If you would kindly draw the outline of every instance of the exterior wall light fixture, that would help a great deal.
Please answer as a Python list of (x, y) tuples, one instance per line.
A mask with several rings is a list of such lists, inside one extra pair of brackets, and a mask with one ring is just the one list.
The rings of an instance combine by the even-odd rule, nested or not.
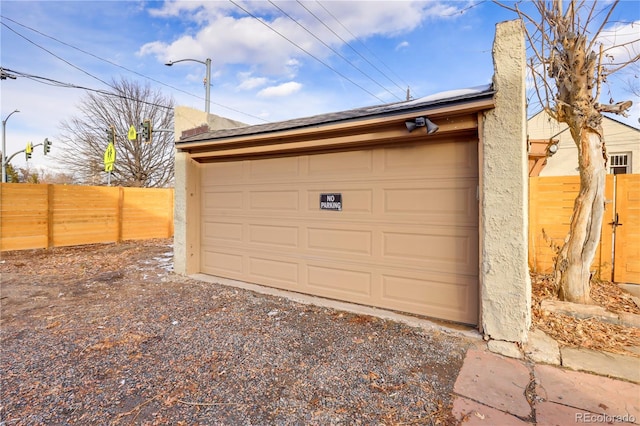
[(438, 131), (439, 127), (426, 117), (418, 117), (414, 119), (406, 121), (405, 122), (407, 129), (410, 133), (414, 130), (419, 127), (426, 127), (427, 134), (432, 134)]

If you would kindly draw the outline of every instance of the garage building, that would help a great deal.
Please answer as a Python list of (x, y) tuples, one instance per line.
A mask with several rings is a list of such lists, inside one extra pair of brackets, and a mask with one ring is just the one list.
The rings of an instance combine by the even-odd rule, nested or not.
[(176, 143), (175, 269), (179, 274), (201, 274), (477, 326), (492, 338), (520, 342), (525, 340), (530, 318), (530, 289), (526, 261), (526, 126), (524, 88), (524, 44), (520, 26), (512, 22), (504, 24), (502, 42), (497, 32), (494, 84), (437, 94), (420, 99), (259, 125), (212, 130), (206, 126), (186, 132)]

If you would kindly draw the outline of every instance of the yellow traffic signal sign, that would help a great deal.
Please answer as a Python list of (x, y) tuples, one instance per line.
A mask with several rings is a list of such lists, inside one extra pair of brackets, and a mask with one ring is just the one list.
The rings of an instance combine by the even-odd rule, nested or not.
[(28, 160), (32, 157), (33, 147), (31, 142), (27, 142), (27, 144), (25, 150), (25, 155), (27, 160)]

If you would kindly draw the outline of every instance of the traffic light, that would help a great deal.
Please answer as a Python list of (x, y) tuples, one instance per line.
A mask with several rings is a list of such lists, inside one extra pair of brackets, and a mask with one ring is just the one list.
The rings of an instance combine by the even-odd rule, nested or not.
[(52, 142), (47, 139), (49, 138), (45, 138), (43, 143), (44, 153), (45, 157), (48, 153), (50, 153)]
[(25, 147), (25, 152), (26, 160), (27, 160), (31, 159), (32, 155), (33, 148), (31, 142), (27, 142), (26, 149)]
[(151, 123), (149, 119), (145, 119), (142, 124), (142, 129), (143, 139), (145, 143), (150, 143), (152, 140), (152, 128)]
[(105, 131), (107, 131), (108, 143), (115, 143), (116, 134), (115, 132), (115, 128), (114, 126), (110, 126), (110, 128)]

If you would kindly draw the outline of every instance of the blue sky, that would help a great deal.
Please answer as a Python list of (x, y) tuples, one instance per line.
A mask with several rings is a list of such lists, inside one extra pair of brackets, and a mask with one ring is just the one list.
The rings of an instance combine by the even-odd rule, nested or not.
[[(94, 89), (110, 90), (106, 83), (123, 78), (159, 89), (178, 104), (204, 110), (204, 65), (191, 61), (166, 67), (165, 61), (212, 58), (211, 112), (252, 125), (403, 100), (408, 86), (412, 97), (417, 98), (443, 91), (489, 84), (493, 73), (491, 52), (496, 22), (515, 19), (515, 14), (489, 1), (283, 1), (104, 1), (1, 1), (1, 67), (11, 70)], [(6, 122), (7, 155), (24, 148), (27, 141), (40, 144), (46, 136), (54, 142), (53, 150), (63, 148), (55, 143), (62, 122), (80, 114), (77, 108), (86, 92), (82, 90), (43, 84), (32, 79), (1, 80), (1, 116), (3, 120), (15, 109), (21, 110)], [(640, 38), (640, 9), (636, 1), (622, 1), (611, 20)], [(627, 75), (611, 78), (605, 92), (618, 100), (632, 98), (624, 88)], [(30, 165), (55, 168), (55, 163), (37, 148)], [(621, 120), (638, 128), (639, 100), (633, 99), (635, 104), (630, 118)], [(26, 163), (22, 154), (11, 162), (21, 168)]]

